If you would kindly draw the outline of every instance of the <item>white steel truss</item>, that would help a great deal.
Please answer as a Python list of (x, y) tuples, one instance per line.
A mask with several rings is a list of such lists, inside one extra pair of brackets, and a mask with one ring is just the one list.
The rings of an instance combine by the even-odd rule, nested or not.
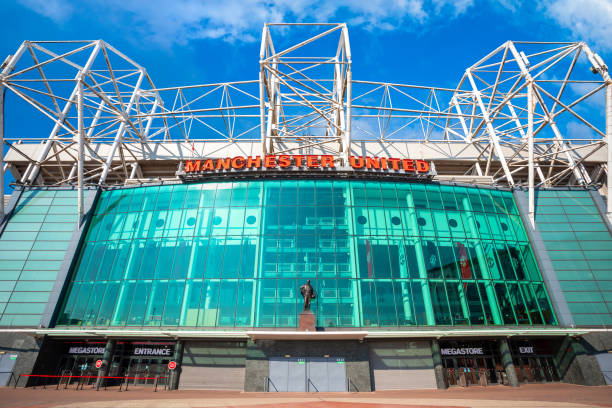
[[(495, 183), (511, 186), (522, 185), (530, 189), (530, 215), (534, 211), (533, 189), (542, 186), (606, 184), (608, 195), (612, 194), (612, 149), (607, 149), (607, 160), (586, 167), (589, 157), (612, 143), (612, 84), (606, 63), (583, 42), (506, 42), (467, 69), (455, 88), (450, 88), (352, 80), (350, 43), (346, 24), (265, 24), (262, 32), (258, 80), (160, 88), (156, 88), (144, 68), (102, 40), (62, 42), (26, 41), (4, 61), (0, 73), (0, 143), (28, 163), (17, 176), (17, 184), (78, 185), (81, 191), (85, 184), (120, 184), (140, 173), (139, 159), (133, 150), (153, 152), (164, 141), (190, 144), (196, 156), (196, 142), (216, 140), (231, 143), (258, 141), (261, 154), (305, 153), (315, 150), (334, 155), (341, 164), (352, 154), (358, 154), (355, 144), (361, 142), (430, 144), (434, 143), (461, 144), (476, 148), (479, 154), (473, 157), (448, 157), (462, 161), (465, 175), (490, 176)], [(29, 135), (8, 136), (4, 134), (5, 91), (9, 90), (13, 100), (27, 103), (53, 126), (43, 135), (39, 126)], [(4, 173), (9, 167), (0, 148), (0, 181), (4, 182)], [(23, 144), (40, 144), (36, 156), (24, 151)], [(285, 44), (285, 39), (303, 36), (297, 43)], [(22, 120), (25, 129), (32, 120)], [(612, 215), (610, 199), (607, 212)]]

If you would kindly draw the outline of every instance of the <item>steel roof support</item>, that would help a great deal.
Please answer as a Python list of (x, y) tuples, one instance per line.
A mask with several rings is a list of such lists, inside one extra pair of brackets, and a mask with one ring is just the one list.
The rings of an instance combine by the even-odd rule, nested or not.
[(528, 155), (528, 185), (529, 193), (528, 198), (529, 202), (528, 209), (528, 217), (533, 227), (535, 227), (535, 202), (534, 179), (534, 146), (533, 123), (534, 108), (533, 89), (532, 79), (529, 77), (527, 88), (528, 127), (527, 131)]
[[(34, 182), (40, 170), (40, 164), (46, 157), (51, 149), (59, 130), (66, 118), (75, 101), (76, 94), (78, 90), (78, 83), (74, 88), (59, 117), (55, 122), (53, 129), (40, 154), (35, 164), (31, 168), (29, 172), (25, 172), (21, 181), (25, 183), (26, 182), (30, 184)], [(83, 67), (77, 74), (75, 78), (77, 81), (88, 74), (94, 62), (96, 57), (102, 46), (102, 40), (95, 41), (95, 45), (86, 63)]]
[(610, 76), (608, 67), (604, 62), (599, 55), (595, 54), (585, 43), (581, 43), (582, 48), (585, 52), (592, 65), (591, 69), (593, 73), (599, 73), (602, 77), (606, 84), (605, 95), (605, 139), (607, 150), (607, 164), (606, 168), (607, 178), (607, 195), (606, 199), (607, 205), (607, 216), (610, 221), (612, 221), (612, 79)]
[(129, 120), (129, 114), (135, 101), (145, 74), (144, 70), (141, 70), (138, 80), (134, 88), (129, 101), (124, 112), (121, 112), (123, 116), (122, 121), (117, 132), (110, 152), (104, 165), (98, 184), (102, 185), (105, 181), (111, 168), (112, 162), (118, 147), (123, 141), (124, 134), (126, 130), (127, 123)]
[(77, 192), (78, 196), (77, 200), (78, 208), (78, 221), (81, 226), (84, 214), (83, 178), (84, 168), (84, 129), (83, 106), (83, 82), (82, 78), (79, 78), (77, 84), (77, 115), (78, 127), (77, 131), (78, 155), (77, 178)]
[[(611, 84), (605, 63), (583, 43), (505, 42), (469, 68), (455, 89), (352, 80), (351, 53), (347, 24), (280, 24), (264, 24), (261, 37), (259, 80), (162, 88), (156, 88), (144, 69), (103, 41), (57, 42), (24, 42), (0, 75), (0, 85), (53, 121), (53, 130), (46, 138), (24, 137), (23, 143), (44, 143), (35, 153), (24, 154), (19, 145), (2, 135), (11, 152), (20, 162), (18, 184), (45, 182), (38, 178), (44, 172), (46, 183), (81, 185), (95, 179), (100, 184), (122, 183), (131, 176), (129, 164), (151, 157), (157, 141), (260, 141), (252, 154), (276, 154), (292, 152), (330, 154), (345, 163), (356, 141), (401, 142), (466, 142), (477, 153), (469, 158), (469, 173), (491, 175), (495, 180), (510, 186), (521, 183), (532, 190), (541, 185), (589, 185), (592, 160), (586, 161), (580, 149), (595, 144), (612, 144)], [(303, 29), (309, 34), (304, 41), (287, 45), (278, 53), (271, 38), (278, 26), (285, 30)], [(579, 109), (605, 92), (605, 126), (598, 110)], [(584, 139), (567, 138), (566, 127), (572, 121), (583, 127)], [(601, 182), (604, 170), (609, 178), (608, 187), (612, 197), (612, 156), (609, 164), (597, 163), (602, 170), (595, 182)], [(593, 80), (582, 67), (582, 51), (602, 78)], [(466, 159), (463, 153), (450, 149), (447, 159)], [(108, 143), (110, 148), (99, 149), (100, 143)], [(18, 63), (16, 73), (6, 73)], [(608, 210), (612, 218), (612, 199)], [(101, 67), (94, 60), (107, 63)]]
[[(351, 134), (352, 102), (352, 58), (349, 37), (347, 25), (343, 23), (342, 36), (343, 44), (345, 55), (347, 61), (346, 72), (346, 106), (345, 113), (346, 117), (343, 128), (344, 129), (343, 144), (341, 154), (345, 165), (348, 165), (348, 161), (350, 154)], [(341, 107), (344, 99), (343, 93), (340, 93), (339, 107), (340, 105)], [(339, 66), (341, 72), (343, 66)]]
[[(494, 146), (496, 155), (497, 155), (505, 174), (505, 176), (510, 186), (514, 186), (514, 181), (501, 147), (499, 143), (499, 139), (496, 133), (489, 115), (488, 111), (484, 105), (479, 91), (474, 80), (470, 69), (466, 69), (466, 75), (471, 85), (477, 102), (486, 124), (486, 128), (489, 135), (490, 139)], [(494, 152), (491, 151), (491, 157)]]
[(15, 54), (7, 58), (6, 65), (0, 67), (2, 70), (0, 73), (0, 224), (4, 218), (5, 198), (4, 192), (5, 174), (4, 152), (5, 138), (5, 128), (4, 124), (5, 108), (5, 98), (6, 94), (5, 83), (5, 77), (11, 73), (14, 69), (15, 65), (23, 53), (26, 49), (27, 42), (23, 42)]
[(4, 83), (0, 80), (0, 223), (2, 223), (5, 214), (4, 213), (5, 204), (4, 187), (5, 166), (4, 163), (4, 115), (5, 93)]

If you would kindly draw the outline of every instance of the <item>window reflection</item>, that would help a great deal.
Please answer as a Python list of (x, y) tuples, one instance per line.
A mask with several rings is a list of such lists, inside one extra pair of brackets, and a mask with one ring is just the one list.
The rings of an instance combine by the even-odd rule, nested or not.
[(510, 192), (433, 184), (362, 181), (273, 180), (187, 184), (106, 191), (102, 193), (70, 288), (57, 324), (94, 326), (231, 327), (296, 327), (301, 309), (300, 285), (309, 278), (319, 295), (311, 307), (317, 318), (317, 325), (325, 327), (382, 327), (444, 325), (557, 324)]

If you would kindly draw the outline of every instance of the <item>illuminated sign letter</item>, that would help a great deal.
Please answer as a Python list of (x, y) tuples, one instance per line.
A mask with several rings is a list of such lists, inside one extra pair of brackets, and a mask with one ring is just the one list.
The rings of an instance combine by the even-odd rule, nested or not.
[(230, 158), (226, 158), (222, 159), (221, 158), (217, 159), (216, 169), (218, 170), (222, 168), (226, 170), (229, 170), (231, 165), (231, 161)]
[(184, 171), (187, 173), (200, 171), (200, 167), (201, 161), (199, 160), (191, 161), (193, 160), (188, 160), (186, 163)]
[(284, 168), (288, 167), (291, 165), (291, 161), (290, 156), (286, 155), (282, 155), (278, 156), (278, 163), (279, 167)]
[(253, 168), (253, 167), (257, 168), (261, 167), (261, 160), (260, 156), (256, 156), (254, 159), (252, 156), (248, 156), (250, 157), (247, 157), (246, 166), (248, 168)]
[(416, 160), (416, 166), (417, 172), (421, 173), (425, 173), (429, 171), (429, 163), (425, 161), (421, 160)]
[(272, 168), (276, 167), (276, 157), (272, 155), (267, 155), (266, 157), (265, 155), (264, 166), (267, 168)]
[(208, 159), (206, 160), (205, 161), (202, 170), (214, 170), (214, 166), (213, 161), (212, 159)]
[(329, 155), (322, 155), (321, 158), (321, 167), (324, 167), (335, 168), (335, 166), (333, 156)]
[(403, 159), (402, 162), (403, 169), (406, 171), (413, 172), (415, 171), (414, 165), (414, 161), (409, 159)]
[(297, 167), (301, 167), (303, 163), (304, 157), (303, 155), (293, 155), (293, 157), (295, 161)]
[(397, 171), (398, 169), (399, 171), (399, 165), (400, 159), (394, 158), (389, 158), (388, 161), (392, 168)]
[(318, 156), (314, 155), (308, 155), (307, 158), (307, 166), (310, 168), (314, 168), (319, 167)]
[(231, 165), (233, 169), (240, 169), (244, 167), (246, 163), (244, 157), (240, 156), (236, 156), (238, 157), (234, 157), (231, 162)]
[(378, 158), (376, 158), (366, 157), (366, 168), (371, 169), (371, 168), (380, 169), (380, 162)]
[(350, 156), (349, 161), (351, 166), (356, 169), (359, 169), (364, 167), (364, 161), (363, 157), (360, 157)]

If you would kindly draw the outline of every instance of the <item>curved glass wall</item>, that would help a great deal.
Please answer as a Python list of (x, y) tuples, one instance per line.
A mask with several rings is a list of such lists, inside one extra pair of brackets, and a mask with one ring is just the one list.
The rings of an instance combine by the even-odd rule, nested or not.
[(318, 295), (311, 305), (320, 327), (366, 327), (557, 324), (511, 192), (434, 184), (367, 181), (272, 180), (186, 184), (119, 189), (102, 192), (57, 323), (61, 326), (198, 327), (296, 327), (303, 302), (298, 289), (309, 278)]

